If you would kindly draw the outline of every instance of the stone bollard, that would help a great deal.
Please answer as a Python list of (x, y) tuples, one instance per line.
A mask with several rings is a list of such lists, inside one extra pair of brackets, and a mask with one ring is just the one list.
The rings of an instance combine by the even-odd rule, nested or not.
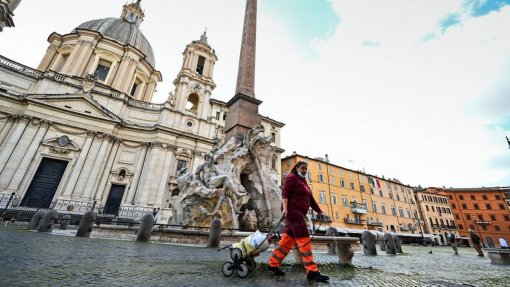
[(363, 242), (363, 250), (365, 255), (377, 255), (377, 252), (375, 240), (375, 236), (369, 231), (363, 231), (362, 236), (361, 235)]
[(351, 244), (344, 244), (340, 242), (336, 242), (336, 253), (339, 259), (339, 264), (344, 266), (348, 266), (352, 265), (352, 259), (354, 255), (354, 252), (352, 247)]
[(384, 236), (385, 245), (386, 249), (386, 254), (390, 254), (395, 255), (396, 253), (395, 247), (395, 243), (393, 237), (391, 233), (385, 233)]
[(139, 242), (149, 242), (150, 240), (153, 229), (154, 223), (154, 215), (151, 213), (146, 213), (142, 218), (140, 221), (140, 225), (137, 233), (137, 237), (136, 241)]
[(209, 236), (207, 248), (218, 248), (220, 244), (221, 238), (221, 219), (217, 218), (215, 218), (211, 223), (210, 231)]
[(59, 229), (64, 230), (66, 230), (70, 222), (71, 216), (68, 214), (67, 214), (63, 216), (63, 218), (60, 223), (59, 228)]
[(38, 210), (32, 217), (28, 227), (28, 230), (37, 230), (37, 226), (38, 226), (40, 221), (42, 220), (46, 213), (44, 210)]
[(87, 211), (81, 218), (78, 230), (76, 234), (76, 237), (90, 237), (90, 235), (92, 231), (92, 224), (93, 226), (95, 219), (96, 221), (96, 213), (93, 211)]
[[(337, 228), (328, 227), (326, 231), (326, 236), (338, 237), (339, 235), (337, 230), (335, 229)], [(327, 243), (327, 254), (334, 255), (335, 255), (336, 244), (334, 243)]]
[(55, 220), (58, 216), (58, 212), (55, 210), (51, 210), (47, 212), (46, 212), (44, 216), (39, 222), (38, 226), (37, 227), (38, 232), (52, 232), (52, 225), (54, 224)]
[(395, 245), (395, 249), (396, 253), (403, 253), (402, 250), (401, 244), (401, 240), (399, 236), (396, 234), (391, 235), (393, 236), (394, 243)]
[(386, 247), (384, 238), (382, 236), (378, 235), (378, 239), (377, 239), (379, 242), (380, 247), (380, 251), (386, 251)]

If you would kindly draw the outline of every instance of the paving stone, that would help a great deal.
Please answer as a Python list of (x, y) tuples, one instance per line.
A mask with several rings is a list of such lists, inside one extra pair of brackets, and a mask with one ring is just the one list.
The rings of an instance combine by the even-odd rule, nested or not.
[(397, 286), (433, 286), (437, 287), (478, 286), (505, 286), (510, 280), (509, 266), (491, 265), (489, 258), (479, 258), (472, 248), (460, 248), (458, 256), (453, 255), (453, 249), (446, 247), (417, 247), (403, 246), (405, 254), (393, 255), (366, 256), (359, 252), (355, 253), (353, 260), (354, 267), (343, 267), (338, 264), (338, 258), (323, 251), (314, 251), (315, 258), (322, 272), (330, 276), (330, 283), (307, 282), (304, 267), (294, 264), (294, 256), (290, 253), (281, 268), (288, 274), (282, 278), (273, 278), (266, 268), (270, 252), (265, 252), (255, 259), (258, 263), (255, 272), (243, 279), (236, 276), (224, 277), (221, 271), (221, 266), (230, 259), (228, 250), (221, 251), (200, 247), (88, 238), (80, 238), (24, 231), (26, 226), (0, 227), (0, 259), (2, 263), (0, 270), (0, 286), (200, 286)]

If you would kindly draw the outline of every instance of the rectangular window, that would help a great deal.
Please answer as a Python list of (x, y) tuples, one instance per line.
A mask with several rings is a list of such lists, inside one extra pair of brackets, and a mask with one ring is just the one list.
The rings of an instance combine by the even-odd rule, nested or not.
[(321, 170), (322, 170), (322, 164), (320, 163), (318, 163), (318, 169)]
[(386, 208), (384, 204), (381, 205), (381, 210), (383, 214), (386, 214)]
[(466, 204), (462, 204), (462, 208), (465, 209), (467, 209), (467, 205)]
[(350, 185), (350, 187), (353, 191), (355, 189), (354, 185), (355, 184), (351, 182)]
[(335, 213), (335, 217), (338, 221), (339, 217), (339, 213), (337, 210)]
[(382, 198), (383, 194), (382, 190), (379, 190), (379, 196), (381, 196)]
[(374, 194), (374, 190), (371, 186), (370, 191), (370, 192), (373, 196)]
[(311, 174), (310, 172), (307, 172), (307, 177), (308, 181), (312, 182), (310, 181), (312, 181)]
[(499, 204), (499, 208), (502, 210), (506, 209), (504, 208), (506, 207), (502, 204)]
[(488, 209), (492, 209), (491, 205), (490, 204), (486, 204), (486, 208)]
[(459, 199), (464, 200), (464, 199), (463, 195), (459, 195)]
[(429, 209), (428, 205), (425, 205), (426, 211), (429, 211)]
[(467, 220), (471, 220), (471, 215), (467, 214), (466, 217)]
[(393, 195), (392, 192), (389, 192), (389, 198), (392, 199), (393, 199)]
[(498, 200), (500, 199), (500, 195), (495, 195), (495, 199)]
[(470, 199), (473, 200), (475, 200), (476, 199), (474, 195), (470, 195)]
[(510, 221), (510, 216), (508, 215), (504, 215), (504, 220), (506, 221)]
[(478, 215), (478, 219), (481, 221), (483, 221), (483, 215), (479, 214), (481, 215)]
[(474, 207), (474, 209), (479, 209), (478, 203), (477, 205), (475, 202)]
[(484, 231), (487, 230), (487, 226), (484, 224), (482, 225), (481, 226)]
[(483, 200), (487, 200), (487, 198), (488, 200), (487, 195), (482, 195)]
[(397, 214), (396, 209), (393, 205), (391, 208), (392, 214), (394, 216), (398, 215)]
[(332, 198), (331, 200), (333, 205), (334, 203), (336, 206), (337, 202), (337, 195), (333, 193), (331, 194)]
[(401, 217), (405, 217), (403, 209), (399, 208), (399, 214)]
[(407, 214), (409, 218), (411, 218), (411, 214), (410, 210), (406, 209)]
[(360, 185), (360, 188), (361, 192), (365, 192), (365, 186), (364, 185)]
[(435, 210), (434, 206), (431, 206), (433, 212), (435, 212)]
[(342, 205), (343, 207), (347, 207), (348, 205), (348, 198), (345, 196), (343, 196), (342, 199)]
[(104, 82), (106, 79), (110, 70), (112, 63), (105, 60), (100, 60), (98, 64), (94, 73), (94, 77), (98, 80)]
[(335, 178), (332, 176), (330, 176), (330, 185), (334, 185), (335, 183)]
[(341, 187), (344, 188), (345, 188), (345, 182), (342, 178), (341, 183)]
[(183, 160), (178, 160), (177, 162), (176, 175), (180, 175), (181, 168), (182, 169), (187, 167), (187, 161)]
[(319, 174), (318, 177), (319, 182), (322, 182), (320, 183), (324, 182), (324, 179), (322, 174)]
[(320, 203), (326, 204), (327, 202), (326, 198), (326, 194), (324, 192), (320, 192), (319, 194), (320, 198)]
[(500, 227), (496, 225), (497, 226), (494, 226), (496, 231), (500, 231)]
[(455, 217), (458, 221), (460, 218), (458, 214), (455, 214)]
[(373, 206), (373, 210), (375, 214), (376, 213), (378, 212), (377, 209), (377, 203), (376, 202), (372, 202)]
[(396, 200), (399, 201), (400, 201), (400, 197), (398, 193), (396, 196)]
[(492, 221), (496, 221), (496, 216), (494, 215), (490, 215), (490, 217)]
[(456, 205), (454, 204), (450, 205), (452, 206), (452, 209), (456, 209)]
[(460, 230), (465, 229), (462, 227), (464, 226), (459, 224), (459, 229), (462, 229)]
[(135, 96), (138, 86), (137, 82), (135, 80), (135, 84), (134, 82), (131, 90), (130, 93), (131, 96)]
[(216, 120), (219, 120), (220, 119), (220, 115), (221, 113), (220, 112), (216, 112)]

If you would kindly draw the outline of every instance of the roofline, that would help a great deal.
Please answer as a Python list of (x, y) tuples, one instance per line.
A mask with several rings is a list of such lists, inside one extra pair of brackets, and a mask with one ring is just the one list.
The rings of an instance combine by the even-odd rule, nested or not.
[(281, 160), (283, 160), (298, 156), (301, 157), (319, 162), (320, 162), (340, 168), (350, 171), (358, 173), (362, 175), (369, 176), (378, 179), (401, 185), (412, 188), (414, 187), (410, 185), (402, 183), (403, 182), (398, 182), (394, 180), (386, 178), (384, 178), (364, 172), (347, 168), (332, 163), (327, 161), (309, 157), (304, 155), (298, 154), (297, 153), (282, 158)]

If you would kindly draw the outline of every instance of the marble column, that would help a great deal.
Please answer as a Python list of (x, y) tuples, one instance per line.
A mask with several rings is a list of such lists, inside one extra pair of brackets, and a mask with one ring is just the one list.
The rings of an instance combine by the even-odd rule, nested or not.
[(173, 155), (173, 150), (175, 150), (175, 147), (171, 146), (166, 146), (167, 150), (165, 151), (163, 155), (164, 161), (161, 176), (157, 190), (157, 195), (156, 199), (154, 203), (154, 206), (159, 206), (163, 207), (164, 205), (164, 195), (167, 188), (168, 179), (170, 175), (170, 168)]
[(143, 171), (143, 169), (149, 145), (144, 143), (143, 145), (142, 143), (142, 148), (136, 167), (134, 171), (134, 176), (131, 181), (130, 186), (126, 199), (125, 203), (130, 204), (134, 204), (134, 200), (139, 181), (140, 178)]
[(146, 205), (150, 192), (152, 192), (151, 187), (151, 181), (153, 178), (155, 170), (157, 159), (159, 152), (159, 148), (157, 148), (155, 143), (150, 143), (149, 149), (143, 169), (138, 188), (136, 193), (135, 200), (135, 205), (142, 206)]
[(113, 138), (110, 134), (104, 134), (102, 142), (96, 157), (86, 184), (82, 197), (88, 199), (92, 198), (92, 192), (94, 187), (96, 183), (97, 178), (101, 170), (101, 167), (105, 161), (105, 157), (108, 146), (110, 142)]
[(7, 118), (6, 122), (2, 128), (0, 132), (0, 148), (1, 148), (3, 143), (12, 127), (15, 121), (15, 117), (10, 115)]
[(122, 140), (118, 138), (116, 138), (110, 150), (108, 160), (102, 174), (100, 182), (98, 186), (97, 191), (94, 198), (99, 202), (101, 202), (102, 197), (104, 193), (107, 183), (108, 178), (109, 179), (111, 173), (112, 167)]
[(88, 154), (83, 165), (81, 172), (79, 176), (74, 190), (71, 197), (80, 199), (82, 197), (90, 175), (95, 161), (101, 145), (103, 141), (104, 134), (98, 133), (94, 139), (91, 146)]
[(42, 120), (38, 131), (27, 150), (7, 188), (9, 190), (17, 190), (19, 187), (30, 165), (33, 160), (40, 145), (46, 133), (51, 125), (51, 122)]
[(11, 180), (26, 152), (34, 138), (39, 128), (40, 120), (32, 120), (30, 124), (28, 124), (19, 140), (18, 141), (5, 166), (0, 173), (0, 188), (3, 188), (7, 186)]
[(31, 119), (31, 117), (24, 115), (22, 115), (19, 120), (18, 124), (15, 126), (13, 131), (7, 139), (0, 152), (0, 172), (3, 170), (16, 146), (24, 131)]
[(63, 195), (69, 197), (71, 196), (75, 187), (79, 176), (83, 167), (86, 158), (88, 154), (93, 140), (97, 132), (87, 131), (87, 137), (80, 152), (79, 156), (75, 164), (72, 172), (70, 176), (65, 189)]

